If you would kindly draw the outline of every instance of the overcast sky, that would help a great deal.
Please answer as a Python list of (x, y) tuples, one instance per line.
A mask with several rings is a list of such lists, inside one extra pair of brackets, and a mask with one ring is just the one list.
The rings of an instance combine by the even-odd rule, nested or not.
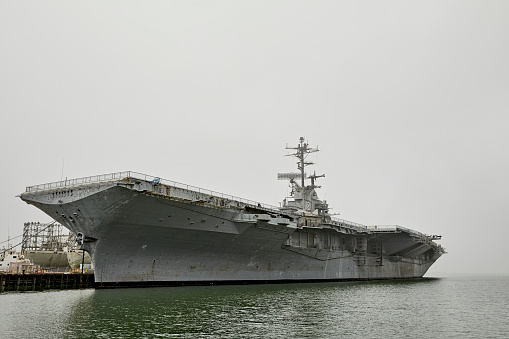
[(277, 172), (296, 171), (295, 161), (286, 156), (285, 145), (294, 146), (302, 135), (321, 151), (310, 156), (317, 174), (325, 173), (319, 193), (342, 218), (369, 225), (400, 225), (429, 234), (441, 234), (448, 253), (431, 268), (429, 275), (468, 273), (509, 274), (509, 224), (507, 214), (509, 203), (509, 1), (123, 1), (0, 1), (0, 78), (1, 146), (0, 242), (21, 234), (24, 221), (51, 222), (45, 214), (15, 197), (28, 186), (72, 178), (132, 170), (275, 205), (288, 193), (288, 182), (277, 181)]

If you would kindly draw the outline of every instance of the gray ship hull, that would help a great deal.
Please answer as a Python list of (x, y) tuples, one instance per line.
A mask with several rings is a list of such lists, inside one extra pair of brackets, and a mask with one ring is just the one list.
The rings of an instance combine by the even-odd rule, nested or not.
[(281, 282), (421, 278), (443, 252), (442, 248), (420, 233), (402, 228), (377, 229), (355, 226), (346, 222), (331, 221), (313, 225), (311, 221), (283, 217), (275, 209), (196, 190), (140, 180), (121, 176), (121, 179), (92, 183), (71, 183), (63, 187), (40, 187), (28, 190), (19, 197), (37, 207), (82, 237), (84, 249), (90, 253), (95, 269), (95, 278), (98, 286), (158, 285), (185, 284)]

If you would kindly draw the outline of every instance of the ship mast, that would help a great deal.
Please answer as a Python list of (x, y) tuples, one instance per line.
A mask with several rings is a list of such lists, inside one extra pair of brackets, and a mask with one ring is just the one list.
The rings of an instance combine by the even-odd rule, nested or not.
[[(319, 188), (321, 187), (314, 184), (316, 180), (325, 175), (317, 175), (314, 173), (306, 178), (305, 167), (315, 163), (306, 160), (306, 157), (311, 153), (318, 152), (318, 148), (311, 148), (302, 136), (297, 147), (290, 147), (286, 146), (286, 148), (295, 152), (285, 155), (296, 157), (298, 160), (297, 165), (299, 172), (291, 173), (278, 173), (278, 179), (281, 180), (289, 179), (291, 184), (292, 190), (291, 195), (294, 199), (287, 202), (285, 198), (284, 205), (285, 208), (296, 209), (301, 209), (308, 212), (318, 211), (318, 215), (325, 215), (328, 210), (328, 206), (325, 201), (319, 200), (314, 188)], [(311, 179), (311, 185), (305, 186), (305, 179)], [(300, 178), (300, 185), (295, 179)]]
[[(305, 167), (309, 165), (313, 165), (313, 162), (306, 162), (305, 159), (309, 153), (319, 152), (318, 148), (309, 148), (307, 143), (304, 142), (304, 138), (300, 136), (300, 144), (296, 147), (290, 147), (286, 146), (286, 149), (293, 150), (297, 151), (295, 153), (286, 155), (287, 156), (296, 156), (299, 160), (297, 163), (298, 169), (300, 170), (301, 182), (301, 187), (304, 188), (305, 186)], [(314, 175), (309, 177), (312, 179), (312, 184), (314, 187), (314, 181), (318, 176)]]

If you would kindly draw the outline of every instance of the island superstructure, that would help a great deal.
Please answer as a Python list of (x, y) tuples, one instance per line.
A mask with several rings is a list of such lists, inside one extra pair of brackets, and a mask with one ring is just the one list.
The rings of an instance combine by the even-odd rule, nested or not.
[(296, 173), (279, 173), (278, 179), (289, 180), (292, 190), (280, 207), (272, 206), (130, 171), (69, 180), (27, 187), (19, 198), (40, 209), (78, 235), (78, 242), (90, 255), (95, 267), (95, 279), (98, 287), (152, 285), (263, 283), (268, 282), (310, 282), (352, 280), (414, 278), (422, 277), (433, 263), (444, 253), (444, 249), (435, 242), (440, 236), (431, 236), (400, 226), (367, 226), (332, 217), (327, 203), (318, 198), (316, 181), (325, 175), (306, 175), (305, 168), (313, 163), (306, 161), (307, 155), (318, 151), (301, 138), (296, 147), (287, 147), (298, 160)]

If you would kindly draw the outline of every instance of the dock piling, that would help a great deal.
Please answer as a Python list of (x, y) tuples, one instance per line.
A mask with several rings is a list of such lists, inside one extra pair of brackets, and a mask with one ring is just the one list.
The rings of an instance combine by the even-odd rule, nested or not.
[(83, 275), (79, 273), (57, 273), (17, 274), (6, 274), (0, 273), (0, 293), (16, 291), (18, 292), (51, 290), (54, 289), (59, 290), (70, 289), (95, 288), (94, 273), (84, 273)]

